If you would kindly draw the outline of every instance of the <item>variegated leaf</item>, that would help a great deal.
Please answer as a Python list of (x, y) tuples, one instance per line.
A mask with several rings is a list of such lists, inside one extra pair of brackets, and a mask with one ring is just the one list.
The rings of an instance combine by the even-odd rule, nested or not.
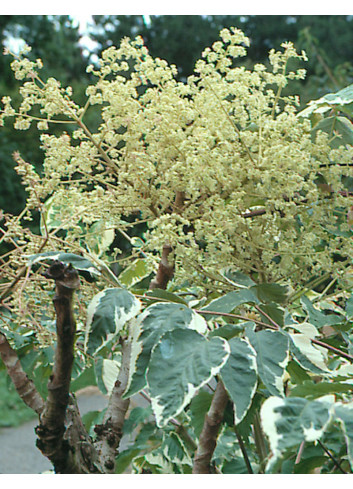
[(279, 331), (265, 330), (254, 332), (249, 328), (246, 328), (246, 334), (250, 342), (257, 354), (257, 361), (258, 373), (262, 381), (270, 393), (277, 396), (284, 396), (284, 389), (283, 385), (286, 367), (289, 359), (289, 342), (287, 336)]
[(165, 332), (180, 328), (184, 329), (188, 328), (205, 334), (207, 328), (207, 323), (200, 315), (185, 305), (177, 303), (155, 303), (144, 310), (133, 325), (134, 331), (132, 344), (131, 363), (129, 384), (125, 396), (128, 397), (138, 392), (146, 386), (146, 373), (152, 349)]
[(237, 337), (229, 340), (230, 352), (230, 356), (221, 371), (221, 376), (223, 383), (231, 398), (234, 404), (234, 414), (235, 424), (238, 424), (245, 416), (251, 404), (252, 399), (256, 391), (257, 381), (257, 373), (256, 352), (247, 339), (242, 339)]
[(128, 321), (136, 316), (141, 311), (141, 303), (135, 296), (125, 289), (117, 288), (108, 288), (98, 293), (92, 300), (88, 307), (87, 314), (87, 319), (85, 331), (85, 350), (90, 354), (95, 354), (111, 340), (117, 338), (121, 330)]
[(300, 445), (303, 440), (313, 442), (319, 440), (323, 434), (331, 419), (334, 400), (334, 396), (328, 395), (310, 402), (306, 398), (289, 397), (291, 398), (270, 397), (264, 403), (261, 409), (261, 418), (263, 429), (269, 440), (272, 456), (267, 464), (266, 471), (271, 472), (279, 459), (285, 454), (286, 450)]
[(190, 401), (198, 390), (220, 371), (228, 358), (230, 351), (227, 341), (218, 337), (214, 337), (208, 340), (202, 335), (192, 330), (178, 328), (164, 334), (152, 352), (147, 374), (147, 381), (153, 409), (158, 426), (162, 427), (172, 418), (179, 414)]

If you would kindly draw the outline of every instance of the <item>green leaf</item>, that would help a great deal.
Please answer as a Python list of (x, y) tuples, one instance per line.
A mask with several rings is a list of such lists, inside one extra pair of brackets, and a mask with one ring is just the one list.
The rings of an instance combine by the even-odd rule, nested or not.
[[(268, 316), (280, 326), (283, 327), (284, 325), (284, 317), (285, 311), (281, 308), (278, 307), (277, 304), (273, 303), (269, 303), (267, 304), (262, 304), (261, 307), (261, 311), (268, 315)], [(262, 321), (268, 324), (272, 325), (271, 321), (264, 315), (259, 311), (258, 312), (260, 315)]]
[(233, 427), (227, 426), (225, 423), (221, 428), (220, 432), (217, 439), (217, 444), (212, 456), (212, 460), (218, 465), (222, 461), (226, 459), (232, 459), (235, 453), (238, 449), (238, 443)]
[(199, 437), (203, 427), (204, 421), (205, 416), (209, 409), (213, 396), (212, 394), (203, 390), (200, 390), (199, 393), (194, 396), (190, 404), (190, 408), (188, 414), (191, 419), (191, 424), (197, 437)]
[(117, 338), (125, 323), (133, 318), (140, 312), (141, 304), (137, 298), (127, 290), (118, 288), (109, 288), (100, 292), (94, 296), (87, 309), (87, 319), (85, 331), (85, 351), (92, 355), (96, 353), (111, 340)]
[(315, 374), (322, 375), (329, 373), (326, 363), (326, 352), (323, 348), (313, 345), (310, 338), (304, 334), (289, 333), (288, 335), (290, 339), (290, 350), (295, 359), (302, 368)]
[(314, 139), (318, 131), (322, 131), (327, 133), (331, 137), (330, 144), (331, 148), (337, 148), (343, 145), (353, 145), (353, 126), (351, 122), (346, 117), (336, 116), (330, 116), (332, 117), (327, 117), (321, 120), (314, 126), (312, 130), (313, 137)]
[(100, 275), (100, 272), (91, 261), (81, 256), (70, 253), (52, 251), (50, 252), (45, 252), (28, 256), (28, 260), (32, 265), (39, 262), (44, 261), (59, 261), (65, 264), (71, 264), (76, 270), (88, 272), (93, 275)]
[(334, 409), (334, 413), (337, 418), (341, 424), (345, 439), (347, 448), (347, 453), (349, 462), (353, 471), (353, 401), (346, 404), (340, 402), (336, 402)]
[(118, 279), (121, 284), (127, 287), (132, 287), (138, 283), (144, 278), (148, 276), (152, 271), (146, 261), (147, 260), (139, 259), (135, 261), (130, 265), (126, 268), (119, 274)]
[(88, 433), (91, 437), (95, 437), (97, 435), (96, 434), (94, 430), (95, 426), (102, 423), (106, 410), (106, 408), (102, 409), (104, 410), (99, 411), (97, 410), (88, 412), (82, 416), (82, 420)]
[(286, 303), (288, 291), (287, 287), (278, 284), (272, 283), (263, 283), (254, 286), (249, 289), (256, 295), (260, 302), (269, 303), (273, 302), (278, 304), (279, 303)]
[(306, 296), (302, 296), (300, 300), (304, 310), (305, 310), (309, 317), (309, 323), (310, 323), (318, 328), (325, 326), (333, 325), (341, 323), (344, 318), (342, 316), (334, 314), (327, 315), (323, 313), (314, 307), (312, 303)]
[(134, 430), (138, 428), (140, 433), (141, 429), (145, 422), (153, 416), (152, 410), (150, 404), (146, 407), (136, 407), (131, 410), (130, 414), (128, 419), (125, 419), (123, 427), (123, 433), (124, 435), (128, 434), (132, 434)]
[(229, 268), (225, 268), (220, 272), (223, 277), (227, 279), (230, 283), (236, 286), (245, 287), (247, 288), (252, 286), (256, 284), (255, 283), (251, 278), (244, 274), (238, 271), (234, 271), (233, 269)]
[(150, 291), (145, 292), (145, 297), (149, 298), (150, 296), (152, 301), (153, 298), (161, 299), (170, 302), (180, 303), (186, 305), (187, 307), (188, 303), (185, 300), (177, 295), (165, 290), (161, 289), (154, 289)]
[(272, 453), (272, 457), (269, 461), (265, 471), (270, 472), (273, 467), (286, 451), (286, 450), (297, 446), (303, 441), (313, 442), (319, 440), (323, 434), (331, 419), (331, 409), (334, 402), (334, 396), (328, 395), (316, 400), (310, 401), (306, 399), (293, 397), (288, 398), (270, 397), (264, 403), (261, 409), (261, 418), (263, 429), (269, 440)]
[(327, 94), (319, 99), (309, 102), (308, 106), (302, 111), (297, 115), (300, 117), (306, 117), (310, 116), (313, 112), (320, 113), (325, 113), (333, 108), (337, 111), (341, 111), (351, 116), (353, 115), (352, 111), (353, 109), (353, 84), (342, 89), (335, 93), (331, 93)]
[(173, 474), (173, 465), (165, 458), (161, 452), (160, 447), (156, 450), (148, 453), (144, 455), (141, 467), (146, 467), (154, 474)]
[(127, 390), (124, 397), (128, 397), (138, 392), (146, 386), (146, 373), (152, 349), (164, 333), (179, 328), (185, 329), (189, 328), (200, 332), (205, 333), (207, 329), (207, 323), (202, 317), (194, 311), (182, 303), (155, 303), (145, 309), (145, 310), (138, 318), (138, 322), (134, 325), (135, 329), (133, 336), (131, 358), (130, 376)]
[(201, 335), (195, 331), (184, 329), (175, 329), (165, 333), (153, 350), (147, 374), (147, 379), (153, 410), (159, 427), (165, 426), (168, 421), (180, 413), (191, 400), (196, 392), (200, 388), (219, 372), (225, 363), (230, 353), (229, 345), (224, 339), (217, 337), (212, 338), (208, 341)]
[(291, 378), (293, 384), (302, 384), (305, 380), (310, 380), (310, 376), (295, 360), (291, 360), (293, 361), (290, 361), (286, 369)]
[(222, 473), (225, 474), (248, 474), (248, 472), (247, 467), (243, 458), (238, 456), (235, 456), (232, 460), (228, 461), (225, 462), (222, 468)]
[[(206, 306), (201, 309), (201, 311), (210, 311), (226, 313), (230, 313), (240, 305), (247, 303), (260, 303), (257, 297), (251, 289), (241, 289), (243, 290), (229, 292), (225, 295), (213, 300)], [(206, 315), (211, 318), (213, 315)]]
[(93, 366), (83, 370), (71, 383), (70, 386), (70, 391), (75, 392), (79, 390), (88, 386), (97, 385), (96, 380), (94, 369), (94, 367)]
[(286, 335), (278, 331), (265, 330), (254, 332), (247, 327), (246, 334), (257, 354), (257, 360), (258, 374), (271, 395), (284, 396), (284, 389), (283, 384), (285, 371), (289, 358), (289, 342)]
[(139, 455), (140, 455), (140, 449), (133, 446), (133, 447), (129, 448), (126, 450), (119, 452), (119, 453), (116, 459), (115, 472), (117, 474), (121, 474), (125, 472), (128, 468), (134, 459)]
[(306, 397), (307, 399), (311, 399), (321, 397), (326, 394), (345, 392), (352, 392), (352, 385), (343, 383), (335, 382), (329, 382), (321, 381), (318, 383), (308, 380), (299, 385), (292, 388), (290, 394), (291, 397)]
[(236, 426), (244, 418), (251, 404), (254, 395), (256, 391), (257, 381), (257, 373), (256, 352), (247, 339), (233, 338), (229, 341), (230, 351), (230, 355), (220, 374), (224, 385), (234, 404), (234, 418)]
[(251, 321), (247, 321), (243, 322), (234, 324), (227, 324), (223, 326), (221, 326), (215, 329), (208, 334), (208, 337), (219, 336), (223, 338), (228, 340), (236, 336), (241, 332), (248, 326), (256, 324)]
[(322, 466), (323, 465), (327, 462), (328, 458), (324, 456), (314, 456), (302, 460), (298, 463), (294, 465), (294, 474), (309, 474), (315, 469)]
[(164, 456), (169, 462), (179, 464), (184, 464), (192, 466), (192, 461), (190, 455), (189, 455), (184, 443), (177, 433), (174, 432), (164, 433), (164, 439), (162, 445), (162, 452)]
[(349, 319), (353, 318), (353, 294), (347, 299), (346, 304), (345, 310), (348, 318)]

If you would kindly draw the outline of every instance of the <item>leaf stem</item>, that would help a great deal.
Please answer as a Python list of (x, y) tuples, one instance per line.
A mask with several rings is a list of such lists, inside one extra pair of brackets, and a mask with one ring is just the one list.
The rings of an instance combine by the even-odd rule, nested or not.
[(260, 421), (259, 413), (257, 412), (254, 417), (253, 427), (253, 431), (255, 442), (256, 449), (260, 460), (260, 473), (263, 473), (264, 471), (267, 455), (267, 451), (266, 444), (265, 440)]
[(332, 454), (324, 445), (319, 439), (318, 442), (318, 443), (325, 452), (333, 462), (334, 464), (342, 473), (347, 474), (347, 472), (342, 468), (340, 463)]
[(254, 473), (248, 456), (245, 445), (242, 438), (237, 429), (235, 425), (234, 427), (234, 431), (238, 441), (239, 446), (241, 451), (249, 474), (253, 474)]

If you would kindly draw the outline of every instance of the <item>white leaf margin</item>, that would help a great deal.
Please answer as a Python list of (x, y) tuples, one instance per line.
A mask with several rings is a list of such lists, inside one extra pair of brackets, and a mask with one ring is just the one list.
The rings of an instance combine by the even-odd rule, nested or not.
[[(282, 452), (279, 448), (279, 441), (282, 439), (283, 435), (276, 430), (276, 421), (282, 418), (281, 412), (275, 413), (275, 408), (286, 405), (286, 401), (291, 398), (282, 398), (274, 396), (267, 399), (263, 404), (260, 411), (260, 415), (262, 426), (270, 444), (272, 455), (268, 461), (266, 468), (266, 472), (270, 472), (272, 467), (280, 457)], [(306, 429), (303, 426), (303, 434), (306, 441), (312, 442), (318, 440), (322, 435), (332, 420), (334, 412), (335, 396), (331, 394), (315, 399), (315, 402), (320, 402), (330, 404), (329, 416), (327, 421), (320, 430), (316, 430), (310, 427)]]
[[(216, 366), (211, 367), (209, 376), (203, 380), (199, 385), (193, 385), (192, 383), (188, 383), (187, 387), (187, 391), (184, 393), (184, 397), (182, 402), (172, 415), (164, 419), (163, 413), (165, 406), (159, 403), (160, 396), (151, 397), (151, 404), (156, 420), (157, 426), (161, 428), (165, 426), (170, 420), (182, 412), (184, 408), (192, 399), (197, 391), (210, 381), (214, 376), (218, 374), (227, 361), (229, 357), (230, 353), (230, 347), (227, 341), (220, 337), (215, 337), (210, 340), (212, 341), (219, 340), (223, 342), (224, 356), (222, 362)], [(160, 341), (154, 346), (156, 347), (163, 338), (163, 335)]]
[[(126, 323), (138, 315), (141, 310), (142, 306), (141, 301), (132, 294), (125, 289), (134, 299), (132, 306), (128, 312), (124, 312), (122, 307), (115, 307), (114, 313), (115, 331), (107, 334), (104, 343), (98, 348), (100, 349), (120, 332)], [(84, 347), (84, 351), (87, 351), (87, 349), (92, 323), (93, 323), (94, 315), (101, 301), (108, 291), (116, 289), (117, 288), (112, 287), (104, 289), (94, 296), (88, 306), (87, 311), (85, 330)]]

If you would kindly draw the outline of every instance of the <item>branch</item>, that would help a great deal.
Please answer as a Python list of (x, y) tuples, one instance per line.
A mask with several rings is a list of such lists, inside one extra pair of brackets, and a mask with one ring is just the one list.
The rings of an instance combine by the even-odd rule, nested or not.
[(44, 402), (37, 390), (32, 380), (28, 378), (22, 367), (16, 352), (11, 346), (3, 333), (0, 333), (0, 356), (15, 387), (19, 395), (26, 405), (33, 409), (38, 414), (42, 413), (44, 406)]
[(99, 463), (97, 452), (91, 438), (88, 434), (81, 418), (75, 396), (71, 393), (66, 412), (66, 430), (64, 436), (70, 447), (74, 447), (74, 449), (70, 451), (70, 456), (66, 468), (66, 473), (73, 473), (77, 472), (79, 467), (79, 473), (87, 473), (91, 474), (96, 473), (105, 473)]
[(131, 348), (131, 342), (126, 339), (121, 339), (121, 365), (118, 377), (112, 390), (109, 400), (108, 406), (102, 424), (95, 426), (94, 430), (97, 434), (95, 445), (101, 465), (104, 469), (105, 473), (114, 473), (116, 452), (122, 437), (122, 430), (126, 413), (129, 407), (130, 399), (123, 399), (123, 395), (127, 387), (129, 375)]
[[(53, 463), (56, 473), (75, 473), (78, 467), (75, 471), (69, 462), (69, 445), (64, 439), (66, 410), (68, 405), (71, 373), (74, 357), (74, 346), (76, 330), (76, 325), (73, 313), (72, 303), (74, 290), (79, 287), (79, 280), (78, 273), (71, 265), (67, 266), (60, 262), (53, 262), (45, 276), (56, 281), (55, 296), (53, 300), (56, 312), (56, 323), (57, 341), (53, 371), (48, 384), (48, 396), (42, 413), (40, 417), (40, 423), (36, 430), (38, 437), (37, 446), (48, 459)], [(70, 472), (67, 471), (70, 466)]]
[(166, 289), (167, 285), (169, 281), (173, 276), (174, 272), (174, 265), (169, 263), (168, 257), (172, 251), (172, 248), (170, 244), (165, 244), (163, 247), (162, 255), (155, 278), (151, 281), (149, 289)]
[(228, 400), (228, 395), (221, 381), (219, 380), (208, 412), (205, 416), (204, 424), (199, 439), (199, 444), (195, 455), (192, 473), (195, 474), (211, 474), (211, 462), (212, 456), (216, 447), (217, 439), (223, 418), (224, 413)]

